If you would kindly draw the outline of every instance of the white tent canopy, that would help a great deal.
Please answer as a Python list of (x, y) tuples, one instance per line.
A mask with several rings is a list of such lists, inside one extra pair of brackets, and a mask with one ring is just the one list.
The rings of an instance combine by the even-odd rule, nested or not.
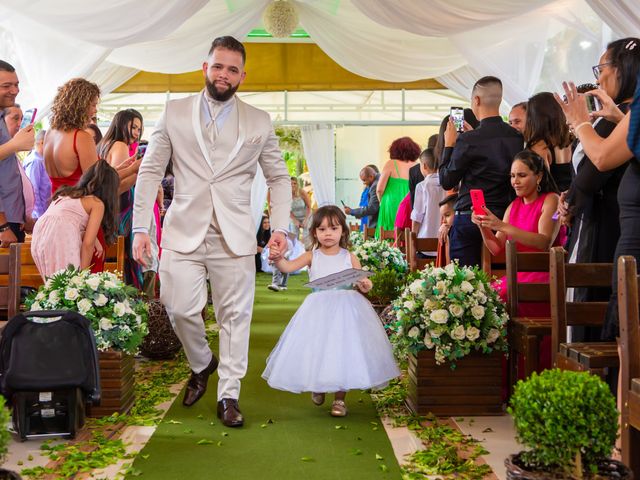
[[(468, 0), (289, 0), (297, 9), (301, 25), (318, 45), (341, 66), (361, 76), (395, 82), (435, 77), (456, 93), (467, 97), (473, 81), (481, 75), (498, 75), (505, 83), (505, 100), (512, 104), (525, 99), (537, 90), (556, 90), (561, 79), (589, 80), (590, 70), (610, 36), (638, 35), (640, 24), (636, 0), (487, 0), (480, 2)], [(106, 94), (141, 70), (169, 73), (179, 73), (198, 69), (213, 37), (230, 34), (242, 40), (252, 28), (260, 25), (262, 13), (269, 0), (114, 0), (107, 3), (97, 0), (3, 0), (0, 6), (0, 57), (14, 65), (19, 73), (22, 90), (20, 102), (46, 109), (54, 96), (56, 88), (70, 78), (80, 76), (95, 80)]]

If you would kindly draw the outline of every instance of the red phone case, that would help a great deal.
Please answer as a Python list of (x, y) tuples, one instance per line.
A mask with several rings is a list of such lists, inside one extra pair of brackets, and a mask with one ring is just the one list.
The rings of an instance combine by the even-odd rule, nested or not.
[(487, 215), (483, 208), (486, 205), (485, 202), (483, 191), (479, 189), (470, 189), (470, 197), (471, 197), (473, 213), (477, 215)]

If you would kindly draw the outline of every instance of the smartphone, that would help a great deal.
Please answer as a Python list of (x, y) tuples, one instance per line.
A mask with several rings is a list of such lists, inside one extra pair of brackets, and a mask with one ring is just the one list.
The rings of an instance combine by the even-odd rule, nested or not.
[(601, 110), (602, 106), (600, 100), (596, 97), (587, 93), (586, 95), (585, 93), (585, 98), (587, 103), (587, 107), (589, 112), (590, 113)]
[(461, 107), (450, 107), (450, 116), (455, 126), (457, 132), (463, 132), (464, 116), (464, 109)]
[(22, 129), (29, 125), (33, 124), (35, 120), (37, 111), (37, 108), (33, 108), (25, 111), (23, 117), (20, 127), (20, 129)]
[(343, 200), (340, 200), (341, 203), (343, 207), (347, 207), (346, 206)]
[(486, 206), (483, 191), (480, 189), (470, 189), (470, 195), (472, 203), (472, 209), (474, 214), (482, 216), (486, 215), (484, 208)]
[(139, 144), (138, 149), (138, 154), (137, 152), (138, 158), (142, 158), (145, 155), (148, 144)]

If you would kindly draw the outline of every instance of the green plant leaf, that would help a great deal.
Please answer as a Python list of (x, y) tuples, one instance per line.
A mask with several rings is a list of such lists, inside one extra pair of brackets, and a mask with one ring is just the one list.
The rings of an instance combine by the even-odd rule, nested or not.
[(214, 441), (212, 440), (206, 439), (202, 439), (198, 441), (197, 440), (197, 445), (209, 445), (214, 443)]

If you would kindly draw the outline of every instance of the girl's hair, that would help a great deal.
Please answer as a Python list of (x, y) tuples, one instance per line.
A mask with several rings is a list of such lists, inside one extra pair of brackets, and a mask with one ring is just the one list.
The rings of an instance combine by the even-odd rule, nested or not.
[(93, 195), (101, 200), (104, 205), (104, 214), (101, 224), (107, 244), (113, 244), (117, 237), (117, 229), (119, 214), (119, 204), (118, 189), (120, 181), (118, 174), (105, 160), (99, 160), (86, 171), (75, 186), (62, 186), (55, 193), (52, 198), (53, 201), (60, 197), (80, 198), (89, 195)]
[(608, 59), (612, 66), (616, 68), (616, 72), (618, 88), (617, 96), (613, 99), (616, 104), (622, 103), (626, 99), (633, 98), (637, 83), (637, 79), (640, 68), (640, 39), (632, 37), (628, 37), (609, 43), (606, 50)]
[(558, 194), (560, 193), (558, 188), (553, 178), (550, 173), (544, 160), (541, 156), (534, 152), (529, 150), (524, 150), (515, 155), (512, 163), (516, 161), (520, 161), (526, 165), (535, 175), (542, 174), (539, 193), (548, 193), (550, 192)]
[(564, 148), (571, 144), (571, 137), (565, 116), (560, 106), (556, 101), (552, 93), (548, 92), (541, 92), (531, 97), (528, 101), (524, 134), (524, 138), (527, 143), (527, 148), (541, 141), (550, 149), (555, 147)]
[(390, 158), (403, 161), (415, 161), (419, 157), (421, 150), (419, 145), (409, 137), (402, 137), (393, 141), (389, 149)]
[(93, 124), (90, 124), (86, 127), (91, 130), (92, 130), (94, 137), (94, 142), (98, 145), (102, 139), (103, 135), (100, 129), (97, 125)]
[(117, 112), (114, 116), (108, 129), (98, 146), (98, 153), (100, 157), (106, 159), (109, 152), (114, 143), (118, 141), (125, 143), (128, 147), (134, 140), (132, 132), (132, 128), (134, 119), (140, 120), (141, 128), (138, 140), (142, 137), (143, 131), (143, 120), (142, 115), (136, 110), (130, 108)]
[(311, 224), (309, 229), (310, 235), (313, 241), (312, 248), (314, 249), (319, 247), (320, 245), (315, 233), (325, 219), (328, 220), (330, 226), (342, 226), (342, 232), (339, 244), (341, 247), (346, 249), (350, 247), (349, 237), (350, 233), (346, 220), (346, 216), (343, 211), (336, 206), (332, 205), (328, 205), (318, 208), (312, 217)]
[(89, 107), (92, 101), (100, 98), (100, 89), (96, 84), (81, 78), (75, 78), (70, 80), (60, 87), (59, 87), (51, 108), (50, 128), (60, 130), (68, 130), (85, 129), (90, 122)]

